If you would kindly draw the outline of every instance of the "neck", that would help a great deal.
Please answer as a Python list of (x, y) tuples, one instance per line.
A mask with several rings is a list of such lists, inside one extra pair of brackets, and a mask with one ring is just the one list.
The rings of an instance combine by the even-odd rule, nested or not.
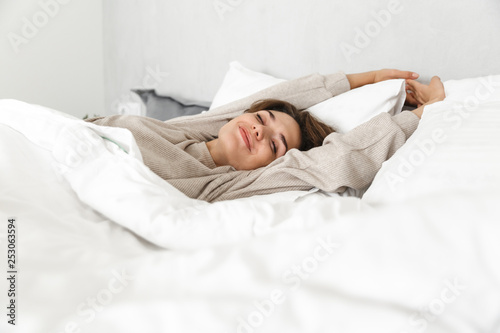
[(228, 164), (224, 162), (224, 158), (223, 157), (220, 153), (218, 146), (219, 139), (215, 139), (207, 142), (206, 141), (206, 145), (212, 158), (214, 162), (217, 167), (225, 165), (227, 165)]

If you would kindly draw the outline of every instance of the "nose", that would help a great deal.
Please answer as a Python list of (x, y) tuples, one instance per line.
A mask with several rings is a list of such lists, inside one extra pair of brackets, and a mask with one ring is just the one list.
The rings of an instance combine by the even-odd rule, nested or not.
[(267, 132), (266, 126), (265, 126), (261, 124), (254, 124), (252, 127), (254, 135), (257, 141), (259, 141), (263, 140), (266, 136), (268, 131)]

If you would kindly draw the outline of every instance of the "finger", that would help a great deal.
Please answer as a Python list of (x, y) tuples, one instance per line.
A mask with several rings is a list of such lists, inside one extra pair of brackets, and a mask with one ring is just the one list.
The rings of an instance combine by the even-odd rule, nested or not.
[(407, 92), (406, 96), (406, 100), (407, 104), (413, 105), (417, 105), (418, 103), (418, 102), (413, 93), (411, 92)]
[(440, 81), (440, 78), (438, 76), (434, 76), (432, 77), (430, 82), (433, 83), (431, 82), (436, 82)]
[(412, 90), (418, 90), (418, 88), (420, 88), (423, 84), (417, 81), (413, 80), (408, 80), (407, 78), (406, 82), (407, 84), (411, 89)]
[(410, 71), (392, 70), (391, 69), (390, 76), (393, 79), (416, 79), (420, 76), (418, 75), (420, 74)]
[(418, 103), (414, 97), (412, 96), (410, 95), (412, 94), (407, 94), (406, 100), (407, 104), (415, 105), (419, 104)]
[(408, 91), (411, 96), (415, 101), (416, 102), (415, 105), (424, 103), (425, 102), (418, 90), (413, 90), (409, 89)]
[(436, 85), (438, 84), (442, 84), (441, 79), (437, 76), (433, 76), (431, 79), (430, 84)]
[(441, 80), (438, 76), (433, 76), (429, 85), (430, 86), (434, 89), (441, 90), (445, 91), (444, 90), (444, 85)]
[(417, 79), (419, 76), (419, 74), (415, 72), (409, 71), (399, 71), (400, 77), (398, 78), (405, 79)]

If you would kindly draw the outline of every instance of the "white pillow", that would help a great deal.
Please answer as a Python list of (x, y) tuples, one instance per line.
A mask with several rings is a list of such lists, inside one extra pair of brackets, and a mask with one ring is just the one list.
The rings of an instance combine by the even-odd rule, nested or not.
[(349, 131), (379, 114), (385, 112), (394, 115), (400, 112), (405, 101), (406, 96), (404, 80), (389, 80), (367, 85), (349, 91), (324, 101), (309, 108), (310, 112), (317, 117), (334, 128), (337, 132), (344, 133)]
[[(387, 112), (393, 115), (400, 112), (406, 97), (404, 80), (390, 80), (368, 85), (344, 93), (309, 108), (310, 112), (339, 132), (346, 132), (363, 123), (382, 112)], [(253, 71), (244, 67), (238, 61), (233, 61), (214, 99), (210, 109), (235, 101), (278, 83), (285, 81), (266, 74)]]
[(417, 129), (405, 144), (385, 163), (364, 195), (363, 200), (368, 203), (380, 203), (397, 202), (436, 192), (445, 194), (460, 191), (481, 190), (500, 187), (500, 130), (500, 75), (472, 79), (448, 81), (444, 83), (447, 96), (444, 101), (427, 106)]
[(263, 73), (256, 72), (246, 68), (236, 61), (234, 61), (229, 64), (229, 69), (225, 76), (221, 86), (215, 96), (209, 110), (215, 109), (217, 107), (245, 97), (264, 89), (286, 80), (277, 78)]

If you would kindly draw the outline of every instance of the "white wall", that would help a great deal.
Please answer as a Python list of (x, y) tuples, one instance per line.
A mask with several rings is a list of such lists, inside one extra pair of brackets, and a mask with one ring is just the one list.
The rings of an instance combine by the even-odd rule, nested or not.
[(80, 118), (87, 114), (105, 114), (104, 99), (102, 18), (102, 0), (26, 0), (20, 1), (0, 0), (0, 98), (11, 98), (42, 105), (71, 114)]
[[(162, 93), (185, 98), (208, 101), (212, 99), (221, 83), (230, 61), (235, 60), (252, 69), (288, 79), (315, 72), (326, 73), (337, 71), (356, 72), (391, 67), (417, 71), (424, 82), (434, 75), (439, 75), (444, 80), (500, 74), (500, 45), (498, 35), (500, 31), (500, 0), (442, 0), (438, 1), (386, 0), (251, 0), (106, 0), (104, 8), (106, 19), (104, 25), (107, 105), (122, 98), (130, 88), (140, 86), (154, 86)], [(151, 72), (158, 72), (157, 80), (146, 80), (153, 76)]]

